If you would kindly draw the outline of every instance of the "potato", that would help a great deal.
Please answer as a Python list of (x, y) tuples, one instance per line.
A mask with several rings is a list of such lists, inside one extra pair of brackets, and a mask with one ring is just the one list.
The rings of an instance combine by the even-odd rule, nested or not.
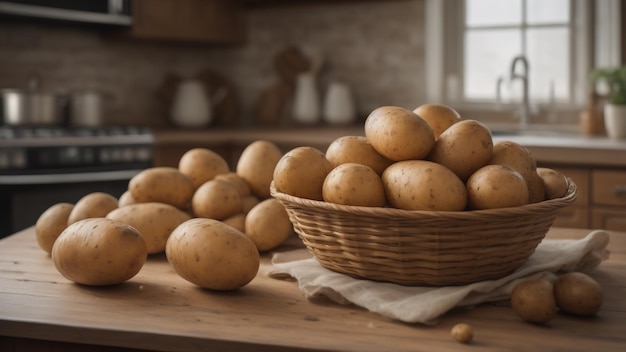
[(545, 187), (545, 199), (552, 199), (564, 197), (567, 193), (568, 189), (568, 183), (567, 179), (564, 174), (560, 172), (553, 169), (539, 167), (541, 168), (537, 168), (537, 173), (542, 180)]
[(517, 315), (526, 321), (534, 323), (543, 324), (551, 320), (555, 316), (556, 305), (553, 293), (553, 284), (549, 281), (545, 279), (528, 279), (516, 285), (511, 294), (511, 304), (513, 309)]
[(490, 209), (497, 208), (514, 207), (528, 204), (529, 200), (529, 194), (527, 185), (523, 178), (518, 172), (507, 166), (501, 165), (486, 165), (475, 172), (470, 176), (467, 182), (467, 186), (470, 209)]
[(207, 289), (223, 291), (238, 289), (248, 284), (257, 274), (260, 263), (260, 255), (253, 241), (243, 233), (232, 227), (214, 219), (196, 218), (187, 221), (177, 227), (172, 233), (166, 244), (166, 255), (167, 259), (177, 273), (184, 279), (196, 285)]
[(376, 207), (380, 207), (384, 205), (386, 200), (385, 193), (382, 181), (379, 175), (371, 168), (367, 166), (355, 163), (346, 163), (338, 166), (329, 172), (323, 184), (323, 200), (327, 202), (348, 205)]
[(174, 229), (183, 222), (191, 218), (187, 213), (169, 204), (154, 202), (142, 203), (134, 204), (118, 208), (107, 214), (106, 218), (119, 221), (131, 226), (138, 230), (145, 240), (148, 254), (160, 253), (164, 251), (167, 240)]
[(127, 190), (119, 197), (118, 202), (118, 207), (122, 207), (124, 206), (139, 203), (132, 197), (132, 193), (131, 195), (130, 191)]
[(245, 233), (245, 224), (246, 214), (242, 213), (239, 213), (222, 220), (223, 224), (224, 223), (231, 226), (240, 231), (244, 233)]
[(251, 189), (249, 183), (240, 176), (235, 172), (229, 172), (222, 174), (218, 175), (213, 179), (226, 181), (234, 185), (237, 189), (242, 197), (246, 196), (251, 195)]
[(55, 204), (46, 209), (38, 218), (35, 225), (35, 230), (37, 242), (41, 249), (48, 253), (51, 252), (53, 244), (60, 234), (67, 228), (69, 216), (74, 206), (73, 204), (64, 202)]
[(578, 272), (571, 272), (561, 275), (554, 283), (554, 292), (556, 303), (560, 310), (566, 313), (579, 316), (593, 316), (598, 312), (603, 302), (603, 292), (601, 286), (593, 279), (584, 273)]
[(261, 201), (255, 196), (253, 195), (250, 195), (242, 197), (241, 201), (242, 205), (242, 210), (241, 208), (242, 213), (246, 214), (256, 205)]
[(269, 198), (261, 202), (249, 211), (245, 220), (245, 234), (253, 241), (260, 252), (265, 252), (273, 249), (285, 242), (293, 231), (293, 226), (289, 219), (288, 214), (283, 205), (277, 199)]
[(473, 338), (473, 329), (471, 325), (464, 323), (459, 323), (454, 326), (451, 330), (451, 336), (457, 341), (461, 343), (470, 343)]
[(197, 188), (204, 183), (212, 179), (217, 175), (226, 173), (230, 171), (228, 164), (222, 156), (211, 150), (204, 148), (193, 148), (183, 154), (179, 161), (178, 168), (179, 171), (189, 177), (193, 184), (194, 188)]
[(323, 200), (322, 187), (325, 179), (328, 174), (333, 168), (332, 164), (326, 159), (325, 154), (316, 148), (303, 146), (294, 148), (281, 157), (274, 170), (273, 177), (274, 184), (277, 191), (298, 197), (316, 200)]
[(529, 150), (525, 147), (515, 142), (509, 141), (498, 141), (493, 146), (493, 151), (491, 159), (489, 160), (489, 164), (510, 166), (510, 167), (518, 172), (526, 179), (534, 172), (536, 172), (537, 167), (536, 162)]
[(465, 120), (456, 123), (443, 132), (437, 140), (427, 160), (429, 160), (445, 166), (457, 174), (462, 181), (466, 181), (472, 173), (488, 163), (492, 156), (493, 150), (493, 144), (491, 132), (487, 126), (480, 122), (475, 120)]
[(373, 147), (382, 155), (390, 160), (397, 161), (416, 159), (423, 159), (429, 154), (435, 143), (435, 139), (433, 131), (429, 124), (423, 119), (412, 111), (400, 107), (390, 106), (384, 106), (376, 109), (370, 113), (365, 122), (365, 135)]
[(392, 206), (400, 209), (413, 210), (459, 211), (465, 209), (467, 202), (467, 192), (464, 184), (454, 172), (442, 165), (424, 160), (411, 160), (407, 161), (397, 162), (390, 166), (383, 172), (382, 179), (387, 199)]
[(67, 227), (56, 240), (52, 248), (51, 257), (56, 268), (65, 278), (80, 284), (95, 286), (111, 285), (123, 282), (135, 276), (141, 269), (147, 258), (146, 244), (140, 233), (133, 227), (118, 221), (105, 218), (90, 218), (75, 222)]
[(546, 199), (546, 191), (544, 183), (542, 179), (536, 171), (530, 174), (525, 180), (529, 191), (529, 203), (535, 203), (540, 202)]
[(243, 151), (238, 160), (236, 167), (236, 173), (249, 184), (253, 194), (260, 199), (265, 199), (270, 197), (270, 185), (273, 178), (274, 168), (282, 156), (280, 148), (271, 142), (263, 140), (258, 140), (248, 145)]
[(110, 194), (102, 192), (93, 192), (84, 196), (76, 202), (68, 218), (68, 225), (83, 219), (92, 218), (103, 218), (111, 211), (118, 207), (118, 199)]
[(169, 204), (181, 209), (184, 209), (188, 207), (195, 189), (194, 185), (190, 178), (181, 172), (177, 168), (167, 167), (154, 167), (143, 170), (130, 180), (128, 189), (135, 200), (140, 203), (149, 202), (157, 202)]
[(200, 217), (221, 220), (241, 212), (242, 206), (240, 193), (232, 183), (221, 180), (212, 180), (205, 183), (198, 188), (192, 198), (192, 208), (195, 216)]
[(380, 176), (385, 168), (394, 162), (386, 158), (376, 151), (365, 136), (342, 136), (333, 141), (326, 150), (325, 156), (331, 163), (335, 167), (345, 163), (356, 163), (368, 166), (374, 170)]
[(418, 115), (428, 123), (432, 129), (436, 140), (447, 128), (460, 121), (461, 117), (457, 111), (450, 107), (442, 104), (423, 104), (413, 110)]

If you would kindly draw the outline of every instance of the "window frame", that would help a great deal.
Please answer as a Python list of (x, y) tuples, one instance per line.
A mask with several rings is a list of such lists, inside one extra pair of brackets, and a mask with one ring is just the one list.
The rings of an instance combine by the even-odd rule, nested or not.
[[(444, 103), (463, 109), (498, 110), (498, 109), (513, 110), (519, 103), (498, 105), (493, 102), (470, 102), (459, 99), (458, 95), (463, 83), (461, 79), (456, 82), (448, 78), (450, 73), (455, 73), (460, 76), (463, 72), (463, 53), (464, 7), (465, 1), (449, 0), (426, 0), (426, 36), (425, 40), (426, 48), (426, 99), (430, 102)], [(587, 102), (588, 76), (593, 67), (621, 65), (620, 10), (620, 0), (571, 0), (570, 8), (572, 12), (570, 47), (571, 55), (577, 59), (570, 65), (572, 87), (570, 93), (573, 101), (549, 106), (554, 110), (570, 110), (579, 109)], [(495, 92), (497, 82), (493, 82)], [(456, 86), (457, 92), (453, 91)]]

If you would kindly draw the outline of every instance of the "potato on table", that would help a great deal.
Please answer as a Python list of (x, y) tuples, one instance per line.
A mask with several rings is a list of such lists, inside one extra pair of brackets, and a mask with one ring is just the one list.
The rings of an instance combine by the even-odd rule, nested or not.
[(190, 178), (175, 168), (169, 167), (153, 167), (142, 171), (130, 180), (128, 189), (135, 200), (140, 203), (149, 202), (159, 202), (169, 204), (181, 209), (186, 209), (189, 205), (195, 189), (193, 183)]
[(73, 204), (64, 202), (62, 203), (58, 203), (53, 205), (44, 211), (39, 217), (35, 225), (35, 231), (38, 244), (42, 249), (48, 253), (51, 252), (53, 244), (61, 233), (67, 228), (69, 216), (74, 206)]
[(76, 202), (68, 218), (68, 225), (80, 220), (91, 218), (101, 218), (106, 216), (111, 211), (118, 207), (118, 199), (110, 194), (102, 192), (93, 192), (84, 196)]
[(141, 269), (147, 258), (147, 250), (145, 241), (139, 232), (131, 226), (118, 221), (105, 218), (90, 218), (75, 222), (64, 230), (54, 243), (51, 254), (54, 265), (61, 274), (68, 279), (80, 284), (96, 286), (110, 285), (123, 282), (135, 276)]
[(263, 140), (258, 140), (248, 145), (243, 151), (238, 160), (236, 167), (236, 173), (249, 184), (253, 194), (260, 199), (265, 199), (270, 197), (270, 187), (273, 177), (274, 168), (282, 156), (282, 152), (278, 146), (271, 142)]

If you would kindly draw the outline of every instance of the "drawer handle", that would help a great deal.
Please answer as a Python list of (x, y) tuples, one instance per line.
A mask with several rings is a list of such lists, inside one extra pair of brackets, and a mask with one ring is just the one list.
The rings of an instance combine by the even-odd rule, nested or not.
[(626, 185), (621, 185), (614, 187), (613, 192), (615, 196), (622, 198), (622, 197), (626, 198)]

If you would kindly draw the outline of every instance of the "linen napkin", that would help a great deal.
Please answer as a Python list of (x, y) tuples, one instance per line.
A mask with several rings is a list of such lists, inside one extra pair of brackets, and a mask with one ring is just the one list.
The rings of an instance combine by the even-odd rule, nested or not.
[(522, 280), (542, 277), (553, 281), (559, 272), (586, 271), (593, 269), (608, 257), (609, 234), (601, 230), (595, 230), (580, 240), (554, 240), (546, 239), (541, 242), (525, 264), (509, 275), (500, 279), (483, 281), (461, 286), (434, 287), (418, 286), (408, 286), (360, 279), (326, 269), (304, 249), (274, 254), (272, 260), (273, 270), (268, 274), (275, 279), (296, 278), (300, 289), (307, 298), (325, 296), (340, 304), (353, 304), (390, 318), (410, 323), (421, 323), (433, 326), (441, 316), (455, 307), (465, 307), (508, 299), (514, 286)]

